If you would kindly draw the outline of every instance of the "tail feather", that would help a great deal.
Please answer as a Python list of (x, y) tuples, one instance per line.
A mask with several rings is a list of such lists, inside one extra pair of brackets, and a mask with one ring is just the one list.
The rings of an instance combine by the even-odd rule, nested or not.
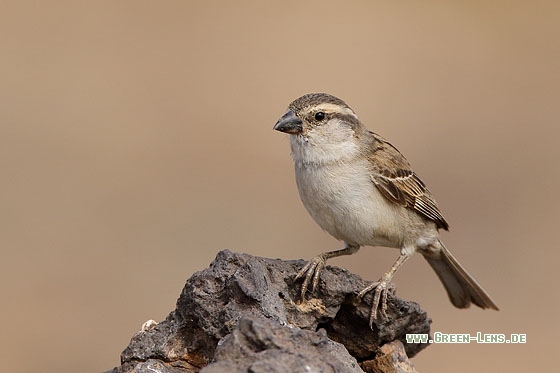
[(467, 308), (472, 303), (483, 309), (490, 308), (490, 309), (499, 310), (497, 306), (487, 293), (477, 282), (461, 265), (440, 240), (441, 248), (441, 255), (436, 256), (428, 255), (424, 256), (436, 273), (443, 284), (453, 305), (459, 308)]

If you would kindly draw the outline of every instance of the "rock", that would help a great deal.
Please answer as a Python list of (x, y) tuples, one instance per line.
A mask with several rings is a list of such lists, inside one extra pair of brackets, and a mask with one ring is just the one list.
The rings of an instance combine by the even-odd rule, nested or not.
[(398, 340), (391, 342), (384, 345), (379, 348), (375, 359), (360, 363), (361, 368), (367, 373), (417, 373), (417, 372), (408, 359), (402, 342)]
[(295, 275), (305, 262), (263, 258), (223, 250), (219, 252), (209, 268), (194, 274), (187, 282), (178, 300), (176, 309), (161, 323), (147, 322), (140, 332), (136, 334), (121, 355), (121, 366), (113, 369), (114, 373), (151, 371), (171, 373), (182, 372), (274, 372), (278, 371), (341, 372), (357, 372), (364, 371), (356, 363), (369, 364), (380, 356), (380, 347), (399, 340), (407, 355), (412, 357), (428, 344), (406, 344), (406, 333), (429, 333), (431, 321), (418, 305), (389, 295), (388, 300), (387, 318), (378, 318), (371, 331), (368, 322), (372, 294), (367, 294), (363, 301), (357, 299), (356, 294), (368, 284), (360, 277), (340, 268), (328, 266), (323, 270), (318, 287), (304, 302), (299, 302), (300, 282), (294, 283)]
[(317, 332), (283, 325), (278, 322), (256, 316), (244, 316), (239, 321), (233, 332), (224, 338), (215, 351), (214, 362), (202, 369), (201, 373), (215, 373), (227, 371), (242, 372), (279, 372), (363, 372), (355, 358), (350, 355), (343, 345), (329, 339), (324, 329)]

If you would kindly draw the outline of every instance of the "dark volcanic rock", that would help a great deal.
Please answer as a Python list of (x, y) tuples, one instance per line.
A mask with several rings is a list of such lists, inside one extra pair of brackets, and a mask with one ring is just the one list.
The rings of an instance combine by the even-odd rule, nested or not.
[(429, 333), (431, 321), (418, 305), (389, 295), (386, 319), (378, 318), (372, 330), (367, 326), (372, 296), (368, 294), (361, 302), (355, 295), (368, 284), (359, 277), (339, 268), (328, 266), (323, 270), (318, 288), (304, 303), (298, 300), (301, 283), (294, 283), (295, 275), (305, 262), (262, 258), (225, 251), (220, 252), (208, 268), (193, 275), (187, 282), (178, 300), (176, 309), (162, 323), (135, 335), (121, 356), (122, 365), (113, 372), (197, 372), (206, 366), (204, 373), (221, 371), (242, 372), (310, 371), (317, 372), (362, 372), (356, 362), (364, 363), (376, 358), (379, 346), (397, 340), (401, 340), (409, 357), (424, 349), (426, 344), (406, 344), (406, 333)]
[(245, 372), (363, 372), (355, 358), (350, 355), (343, 345), (329, 339), (324, 329), (316, 332), (293, 327), (291, 328), (274, 321), (262, 317), (252, 316), (241, 317), (235, 330), (221, 341), (216, 350), (213, 363), (204, 368), (200, 373), (217, 373), (226, 371)]

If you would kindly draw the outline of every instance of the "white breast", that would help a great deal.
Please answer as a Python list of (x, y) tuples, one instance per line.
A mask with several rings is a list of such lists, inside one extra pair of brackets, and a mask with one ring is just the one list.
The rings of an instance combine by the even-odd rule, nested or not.
[(385, 199), (377, 190), (370, 178), (366, 161), (357, 161), (343, 160), (343, 161), (325, 164), (295, 162), (296, 178), (299, 193), (304, 205), (318, 225), (333, 236), (350, 244), (361, 245), (398, 247), (402, 247), (404, 230), (402, 212), (402, 207), (394, 205)]

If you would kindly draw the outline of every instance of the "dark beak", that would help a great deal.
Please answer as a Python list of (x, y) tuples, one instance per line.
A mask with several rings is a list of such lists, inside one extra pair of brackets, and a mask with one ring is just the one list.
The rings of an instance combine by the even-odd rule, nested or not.
[(275, 130), (291, 134), (297, 134), (302, 132), (302, 122), (295, 114), (292, 110), (290, 110), (280, 118), (273, 128)]

